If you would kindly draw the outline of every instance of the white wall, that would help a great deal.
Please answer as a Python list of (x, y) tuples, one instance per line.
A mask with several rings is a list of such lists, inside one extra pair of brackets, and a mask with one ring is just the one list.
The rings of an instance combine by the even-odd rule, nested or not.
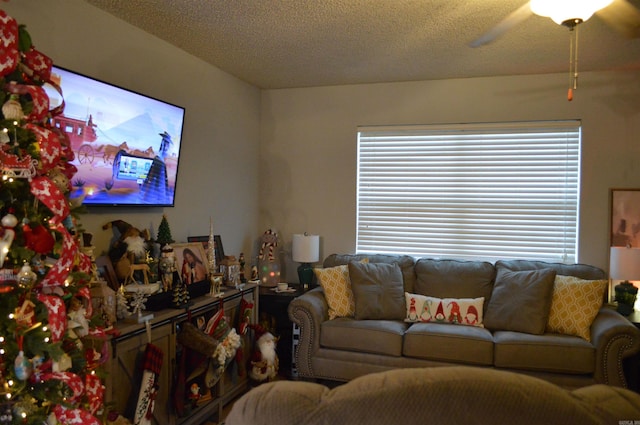
[(175, 208), (100, 209), (83, 216), (81, 220), (84, 227), (95, 235), (94, 242), (98, 253), (107, 249), (113, 232), (100, 229), (103, 224), (114, 219), (122, 219), (136, 226), (156, 231), (163, 214), (167, 215), (173, 238), (184, 243), (189, 235), (207, 235), (209, 231), (209, 218), (213, 216), (215, 233), (221, 234), (226, 253), (238, 255), (242, 251), (250, 250), (259, 232), (257, 228), (258, 193), (257, 182), (259, 147), (260, 93), (258, 89), (235, 78), (171, 45), (132, 26), (80, 0), (51, 1), (47, 0), (13, 0), (0, 6), (5, 11), (26, 26), (37, 48), (52, 58), (57, 65), (185, 107), (186, 117), (182, 142), (182, 152), (176, 191), (176, 204)]
[(291, 234), (305, 231), (322, 235), (321, 252), (323, 257), (334, 252), (354, 252), (356, 215), (356, 132), (359, 125), (383, 125), (569, 119), (581, 119), (583, 123), (581, 196), (579, 238), (579, 261), (607, 268), (609, 239), (609, 188), (640, 187), (640, 76), (638, 72), (620, 73), (581, 73), (579, 86), (572, 103), (566, 100), (567, 74), (432, 81), (275, 90), (265, 91), (262, 99), (260, 206), (260, 226), (277, 228), (284, 239), (284, 248), (290, 248)]

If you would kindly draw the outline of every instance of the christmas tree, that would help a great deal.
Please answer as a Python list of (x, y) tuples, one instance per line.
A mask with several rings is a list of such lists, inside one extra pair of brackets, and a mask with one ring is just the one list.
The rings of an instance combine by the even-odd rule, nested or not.
[(106, 343), (104, 332), (93, 323), (90, 293), (88, 286), (92, 264), (90, 258), (79, 251), (80, 230), (76, 215), (82, 200), (70, 200), (71, 182), (76, 170), (70, 162), (74, 157), (67, 134), (51, 124), (51, 119), (63, 112), (64, 102), (51, 109), (44, 83), (63, 94), (51, 78), (51, 60), (34, 48), (27, 30), (0, 9), (0, 57), (0, 102), (3, 106), (0, 118), (0, 211), (1, 222), (0, 235), (0, 418), (0, 424), (100, 424), (96, 418), (102, 408), (104, 387), (100, 375), (100, 365), (105, 359), (101, 354)]
[(166, 244), (170, 244), (174, 242), (172, 238), (170, 227), (167, 219), (165, 215), (162, 216), (161, 222), (158, 228), (158, 235), (156, 241), (161, 247)]

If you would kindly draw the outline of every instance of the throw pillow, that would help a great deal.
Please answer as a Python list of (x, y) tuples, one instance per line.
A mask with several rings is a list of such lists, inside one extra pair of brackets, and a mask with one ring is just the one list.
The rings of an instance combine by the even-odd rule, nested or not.
[(447, 323), (467, 325), (483, 327), (483, 309), (484, 297), (476, 298), (465, 298), (461, 299), (447, 298), (443, 299), (405, 292), (406, 308), (406, 313), (405, 322), (430, 322)]
[(504, 330), (536, 334), (544, 334), (548, 320), (554, 283), (556, 272), (551, 269), (543, 269), (527, 271), (511, 271), (504, 269), (498, 269), (494, 286), (484, 317), (484, 325), (491, 330)]
[(349, 277), (348, 265), (342, 265), (338, 266), (325, 268), (316, 268), (314, 271), (320, 285), (323, 289), (328, 306), (329, 319), (332, 320), (338, 317), (353, 317), (355, 312), (355, 307), (353, 294)]
[(362, 263), (352, 262), (348, 264), (355, 304), (355, 319), (360, 320), (368, 319), (391, 320), (402, 320), (405, 316), (404, 290), (402, 273), (398, 263)]
[(585, 280), (572, 276), (556, 275), (549, 317), (546, 330), (550, 332), (578, 336), (590, 342), (590, 327), (602, 305), (604, 292), (608, 284), (607, 280)]

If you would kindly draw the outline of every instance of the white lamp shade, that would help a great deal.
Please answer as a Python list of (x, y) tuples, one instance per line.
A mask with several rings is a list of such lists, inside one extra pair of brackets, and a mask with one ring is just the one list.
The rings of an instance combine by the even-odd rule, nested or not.
[(615, 247), (611, 247), (610, 256), (610, 277), (614, 280), (640, 280), (640, 248)]
[(560, 25), (565, 21), (573, 19), (580, 19), (584, 21), (588, 20), (595, 12), (611, 4), (613, 0), (531, 0), (530, 5), (532, 12), (541, 16), (549, 17), (555, 22)]
[(292, 257), (293, 261), (303, 263), (311, 263), (319, 261), (319, 235), (295, 234), (294, 233), (292, 241)]

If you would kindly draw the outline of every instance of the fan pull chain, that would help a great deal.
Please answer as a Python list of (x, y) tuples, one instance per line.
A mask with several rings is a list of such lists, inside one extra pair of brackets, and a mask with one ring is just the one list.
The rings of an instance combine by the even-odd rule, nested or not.
[(567, 98), (568, 102), (573, 100), (573, 91), (577, 89), (578, 75), (578, 25), (573, 25), (575, 26), (570, 27), (570, 48), (569, 71), (569, 86)]

